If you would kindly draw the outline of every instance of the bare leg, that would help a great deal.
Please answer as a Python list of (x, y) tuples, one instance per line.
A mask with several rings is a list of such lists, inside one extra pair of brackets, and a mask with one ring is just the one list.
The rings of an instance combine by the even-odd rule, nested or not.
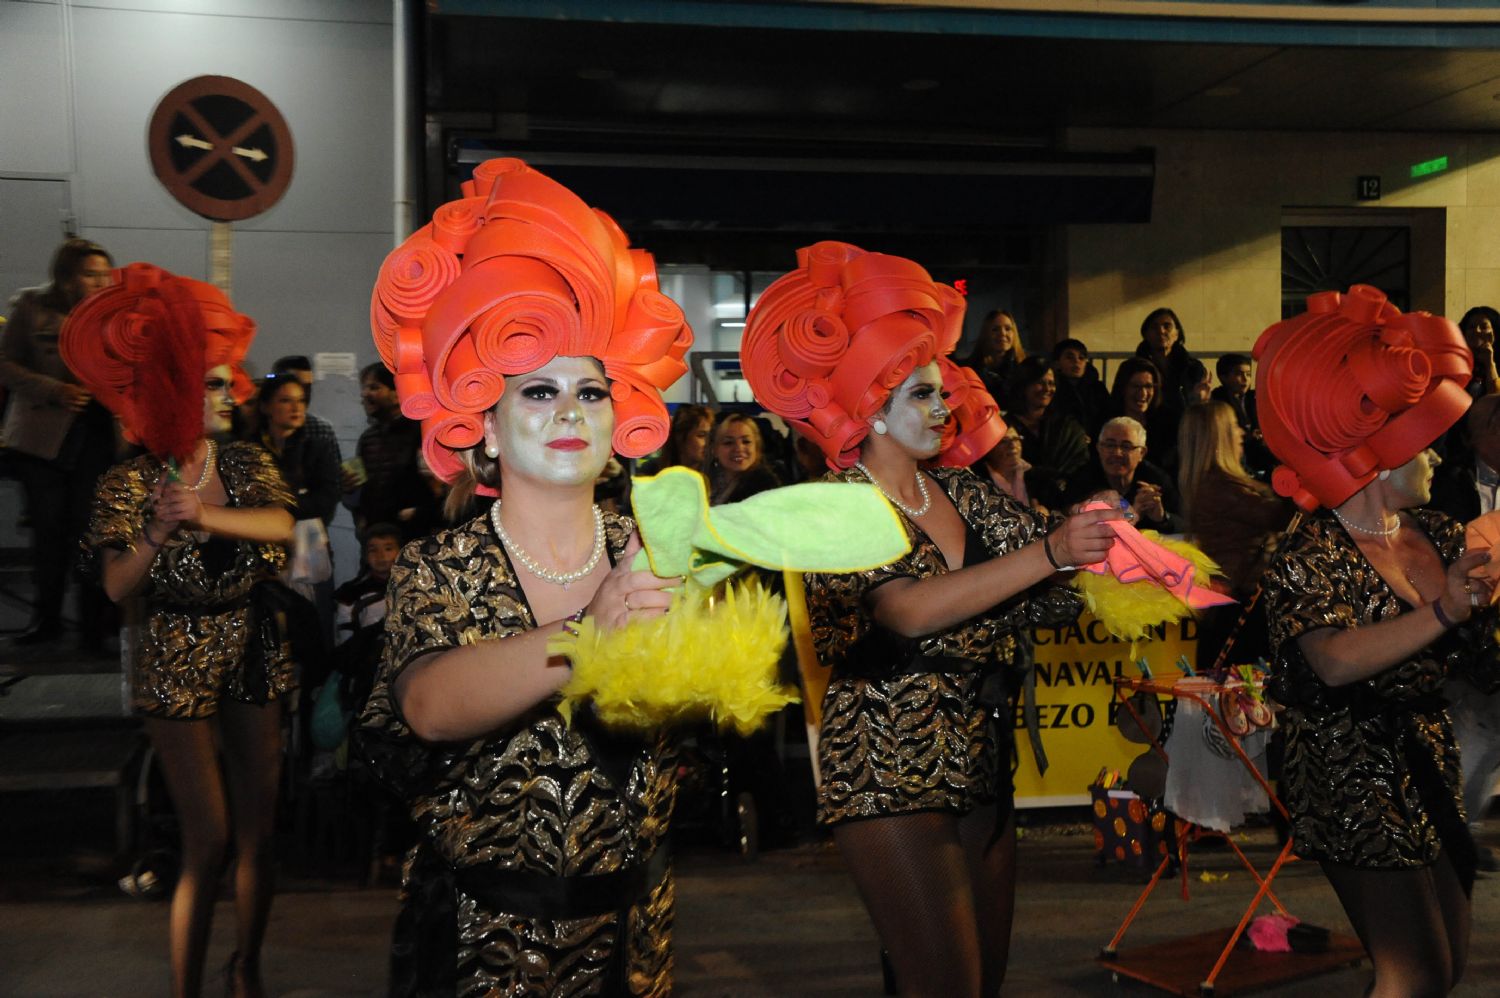
[(1435, 998), (1449, 994), (1461, 974), (1466, 960), (1469, 930), (1469, 903), (1447, 858), (1442, 856), (1434, 867), (1396, 870), (1362, 869), (1324, 862), (1322, 866), (1373, 963), (1376, 977), (1370, 994), (1375, 998)]
[(220, 773), (210, 720), (179, 721), (147, 718), (146, 728), (163, 771), (180, 825), (182, 844), (182, 868), (171, 902), (169, 937), (173, 995), (177, 998), (195, 998), (200, 994), (203, 970), (219, 876), (223, 868), (228, 834), (225, 792)]
[(260, 958), (274, 890), (274, 823), (282, 757), (282, 709), (279, 701), (262, 706), (225, 701), (219, 709), (237, 859), (236, 868), (237, 962), (235, 968), (234, 993), (257, 997), (264, 994), (260, 973)]
[(999, 836), (995, 835), (997, 805), (978, 809), (959, 820), (958, 831), (965, 853), (975, 906), (982, 957), (982, 985), (980, 994), (986, 998), (999, 995), (1007, 968), (1015, 900), (1016, 851), (1015, 816), (1012, 810)]
[(909, 997), (976, 998), (981, 982), (980, 940), (971, 885), (956, 815), (941, 813), (919, 813), (849, 822), (834, 827), (835, 840), (867, 907), (880, 939), (890, 955), (901, 994)]

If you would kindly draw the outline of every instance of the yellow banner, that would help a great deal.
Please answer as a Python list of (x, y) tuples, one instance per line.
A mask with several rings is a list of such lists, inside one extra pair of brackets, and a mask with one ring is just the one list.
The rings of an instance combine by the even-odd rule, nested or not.
[(1116, 720), (1120, 708), (1112, 693), (1114, 676), (1139, 676), (1134, 659), (1144, 657), (1156, 673), (1176, 672), (1175, 663), (1182, 654), (1196, 664), (1196, 621), (1192, 618), (1156, 628), (1152, 639), (1138, 644), (1132, 659), (1130, 644), (1111, 638), (1100, 622), (1085, 612), (1073, 625), (1035, 630), (1036, 695), (1043, 747), (1050, 763), (1045, 777), (1039, 775), (1019, 705), (1014, 718), (1019, 767), (1015, 775), (1016, 804), (1019, 808), (1089, 804), (1089, 787), (1103, 766), (1123, 772), (1147, 746), (1128, 742), (1120, 735)]

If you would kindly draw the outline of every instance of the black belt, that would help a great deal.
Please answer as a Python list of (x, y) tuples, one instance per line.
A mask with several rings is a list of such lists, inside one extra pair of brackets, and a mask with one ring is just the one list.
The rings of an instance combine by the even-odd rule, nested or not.
[(486, 866), (466, 866), (454, 870), (455, 887), (491, 911), (517, 914), (532, 918), (563, 921), (618, 913), (644, 900), (651, 889), (663, 880), (669, 864), (669, 849), (659, 847), (646, 861), (607, 873), (575, 876), (557, 876), (526, 871), (499, 870)]
[(251, 596), (247, 594), (239, 599), (223, 603), (207, 604), (185, 604), (169, 602), (162, 602), (155, 605), (158, 611), (169, 613), (197, 617), (214, 616), (249, 607), (251, 603)]

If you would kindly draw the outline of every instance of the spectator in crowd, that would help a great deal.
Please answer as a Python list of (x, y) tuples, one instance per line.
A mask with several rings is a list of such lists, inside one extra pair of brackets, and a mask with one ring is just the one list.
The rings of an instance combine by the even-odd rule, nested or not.
[(386, 609), (385, 596), (391, 570), (400, 553), (403, 542), (400, 528), (392, 524), (375, 523), (367, 527), (362, 534), (363, 564), (359, 574), (336, 590), (336, 622), (341, 644), (353, 634), (378, 625), (383, 621)]
[(302, 355), (291, 355), (281, 357), (274, 362), (271, 369), (272, 375), (293, 377), (301, 383), (304, 389), (308, 410), (303, 430), (311, 440), (319, 441), (321, 446), (328, 446), (321, 441), (329, 441), (335, 452), (339, 451), (336, 432), (330, 422), (311, 411), (315, 380), (313, 368), (309, 359)]
[(1136, 513), (1138, 527), (1165, 533), (1180, 533), (1182, 529), (1177, 491), (1166, 471), (1146, 460), (1148, 435), (1141, 423), (1130, 417), (1116, 417), (1104, 423), (1095, 446), (1097, 460), (1089, 464), (1071, 483), (1063, 501), (1070, 506), (1102, 491), (1115, 490)]
[(271, 374), (263, 379), (257, 395), (257, 411), (261, 428), (257, 439), (273, 456), (294, 497), (293, 516), (299, 520), (317, 518), (327, 527), (335, 515), (340, 495), (340, 457), (337, 442), (332, 436), (315, 440), (308, 428), (307, 395), (303, 383), (294, 376)]
[[(1188, 534), (1218, 565), (1232, 595), (1240, 605), (1214, 608), (1200, 618), (1198, 660), (1206, 666), (1213, 663), (1244, 607), (1249, 604), (1276, 548), (1278, 538), (1295, 512), (1290, 503), (1250, 476), (1242, 464), (1244, 434), (1229, 403), (1210, 401), (1187, 409), (1180, 426), (1178, 483)], [(1269, 639), (1262, 605), (1257, 601), (1235, 640), (1235, 663), (1269, 657)]]
[[(1430, 506), (1463, 523), (1495, 510), (1500, 489), (1500, 394), (1483, 394), (1473, 404), (1466, 415), (1467, 435), (1473, 448), (1469, 454), (1444, 461), (1434, 474)], [(1462, 677), (1453, 676), (1445, 686), (1464, 772), (1463, 798), (1471, 826), (1481, 822), (1488, 808), (1500, 769), (1500, 694), (1485, 694)], [(1492, 849), (1479, 845), (1478, 868), (1492, 872), (1500, 868), (1500, 859)]]
[(1148, 314), (1141, 326), (1141, 340), (1136, 350), (1136, 357), (1151, 361), (1160, 374), (1158, 391), (1163, 405), (1179, 413), (1188, 402), (1196, 379), (1191, 364), (1194, 358), (1187, 350), (1185, 333), (1175, 311), (1169, 308), (1157, 308)]
[(1466, 342), (1473, 355), (1474, 367), (1468, 390), (1473, 397), (1500, 392), (1500, 376), (1497, 372), (1494, 353), (1495, 334), (1500, 325), (1500, 312), (1486, 304), (1469, 309), (1460, 320), (1459, 326)]
[[(112, 416), (72, 374), (59, 356), (58, 337), (64, 318), (87, 296), (114, 283), (112, 259), (102, 245), (77, 237), (64, 242), (53, 255), (48, 285), (24, 290), (15, 297), (0, 342), (0, 382), (10, 392), (1, 436), (22, 487), (30, 526), (35, 603), (30, 624), (13, 642), (23, 646), (53, 641), (62, 635), (62, 610), (73, 553), (87, 524), (96, 480), (114, 461), (115, 435)], [(101, 589), (94, 581), (81, 582), (79, 607), (81, 644), (86, 651), (99, 651), (111, 617)]]
[(714, 505), (740, 501), (758, 493), (779, 486), (781, 482), (768, 465), (760, 427), (754, 417), (741, 413), (730, 413), (721, 420), (715, 430), (707, 472), (711, 501)]
[(1031, 503), (1025, 481), (1025, 474), (1031, 467), (1022, 456), (1022, 443), (1018, 431), (1012, 426), (1007, 426), (1006, 433), (995, 446), (976, 463), (973, 470), (986, 475), (995, 486), (1024, 505), (1037, 505)]
[(1032, 499), (1048, 508), (1058, 508), (1072, 476), (1086, 464), (1088, 457), (1088, 439), (1081, 425), (1072, 417), (1054, 409), (1052, 404), (1056, 394), (1056, 379), (1051, 362), (1044, 357), (1034, 356), (1019, 362), (1012, 374), (1008, 395), (1015, 401), (1006, 414), (1006, 423), (1017, 431), (1022, 444), (1022, 458), (1032, 466), (1026, 474), (1027, 491)]
[(424, 536), (440, 522), (439, 507), (418, 466), (422, 427), (401, 414), (393, 373), (378, 361), (361, 370), (361, 402), (371, 423), (358, 439), (356, 450), (359, 467), (342, 471), (343, 502), (352, 512), (359, 530), (372, 523), (394, 523), (401, 527), (408, 538)]
[(1027, 357), (1021, 342), (1017, 324), (1012, 314), (1006, 310), (996, 309), (986, 314), (980, 326), (979, 336), (974, 350), (969, 357), (958, 363), (973, 369), (981, 378), (985, 386), (1002, 410), (1006, 410), (1012, 402), (1006, 396), (1012, 374), (1019, 363)]
[(1108, 415), (1110, 396), (1097, 370), (1089, 360), (1089, 349), (1081, 340), (1069, 338), (1059, 341), (1053, 348), (1054, 369), (1057, 383), (1056, 396), (1052, 404), (1057, 411), (1072, 416), (1089, 434), (1095, 434)]
[(1246, 471), (1261, 480), (1266, 479), (1274, 468), (1276, 460), (1264, 443), (1257, 416), (1255, 391), (1252, 387), (1252, 364), (1250, 356), (1240, 353), (1226, 353), (1216, 361), (1216, 372), (1221, 384), (1211, 392), (1211, 399), (1229, 405), (1243, 434), (1243, 465)]
[(1177, 457), (1176, 452), (1179, 413), (1165, 405), (1161, 374), (1154, 363), (1142, 357), (1124, 359), (1118, 366), (1112, 383), (1110, 413), (1114, 416), (1127, 416), (1142, 425), (1153, 444), (1156, 465), (1166, 471), (1175, 471)]
[(1184, 412), (1186, 407), (1206, 402), (1211, 398), (1212, 390), (1212, 376), (1207, 367), (1199, 360), (1194, 358), (1188, 363), (1186, 372), (1187, 386), (1185, 393)]
[(695, 470), (701, 470), (705, 463), (708, 441), (712, 431), (714, 422), (713, 412), (707, 406), (684, 404), (678, 406), (673, 414), (668, 440), (658, 456), (644, 463), (637, 473), (643, 475), (655, 475), (669, 467), (686, 466)]

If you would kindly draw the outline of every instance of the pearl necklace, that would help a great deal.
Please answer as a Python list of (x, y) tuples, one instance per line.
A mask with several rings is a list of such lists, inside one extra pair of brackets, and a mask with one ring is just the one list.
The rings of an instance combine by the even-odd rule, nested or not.
[(1354, 523), (1347, 518), (1337, 509), (1332, 509), (1333, 514), (1343, 526), (1350, 530), (1369, 536), (1389, 538), (1395, 535), (1401, 529), (1401, 522), (1399, 514), (1395, 516), (1394, 525), (1389, 527), (1371, 528)]
[[(189, 491), (198, 492), (206, 486), (211, 477), (215, 464), (217, 447), (214, 440), (208, 438), (206, 455), (198, 481), (192, 485), (186, 485), (180, 478), (176, 479)], [(174, 477), (177, 477), (177, 469), (175, 461), (169, 461), (169, 467)]]
[(932, 499), (920, 469), (916, 471), (916, 483), (923, 500), (921, 507), (915, 509), (906, 505), (884, 489), (872, 473), (860, 462), (856, 462), (854, 466), (869, 479), (870, 483), (890, 502), (908, 516), (914, 518), (924, 516), (931, 509)]
[(580, 568), (571, 572), (555, 572), (544, 568), (522, 549), (506, 532), (500, 518), (501, 501), (497, 499), (491, 508), (490, 519), (497, 535), (504, 547), (508, 549), (513, 559), (531, 574), (540, 580), (567, 588), (571, 583), (587, 577), (598, 564), (605, 550), (605, 533), (603, 513), (597, 503), (592, 507), (595, 524), (593, 550), (587, 562)]

